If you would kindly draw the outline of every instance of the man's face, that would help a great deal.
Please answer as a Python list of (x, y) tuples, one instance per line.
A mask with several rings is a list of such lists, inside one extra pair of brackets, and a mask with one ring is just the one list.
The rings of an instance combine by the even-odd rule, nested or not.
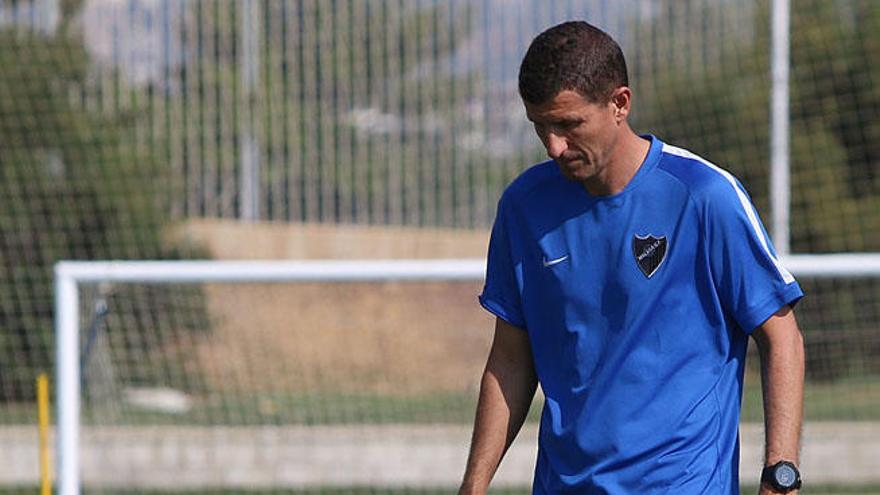
[(533, 122), (536, 132), (547, 150), (548, 156), (556, 161), (564, 176), (571, 180), (582, 182), (600, 178), (607, 165), (616, 144), (620, 121), (619, 117), (620, 109), (614, 104), (614, 98), (603, 104), (591, 103), (575, 91), (563, 90), (548, 102), (536, 105), (525, 102), (527, 117)]

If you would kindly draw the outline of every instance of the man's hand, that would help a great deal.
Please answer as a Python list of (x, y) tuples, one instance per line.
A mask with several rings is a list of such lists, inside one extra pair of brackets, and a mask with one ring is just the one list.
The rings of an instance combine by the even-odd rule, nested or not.
[[(759, 495), (773, 495), (783, 493), (774, 490), (770, 487), (762, 484), (759, 491)], [(799, 492), (799, 490), (794, 490), (786, 493), (786, 495), (797, 495)]]

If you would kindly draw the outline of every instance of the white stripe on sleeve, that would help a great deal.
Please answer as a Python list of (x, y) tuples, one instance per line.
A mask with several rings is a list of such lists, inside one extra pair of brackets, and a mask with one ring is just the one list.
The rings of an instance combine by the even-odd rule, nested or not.
[(710, 168), (718, 173), (727, 180), (736, 192), (738, 198), (762, 247), (769, 258), (773, 263), (779, 274), (786, 284), (790, 284), (795, 280), (792, 274), (782, 266), (778, 259), (773, 254), (770, 249), (768, 242), (763, 232), (756, 212), (745, 192), (740, 189), (737, 185), (736, 179), (728, 172), (703, 158), (684, 149), (669, 145), (664, 143), (662, 152), (673, 155), (694, 160)]

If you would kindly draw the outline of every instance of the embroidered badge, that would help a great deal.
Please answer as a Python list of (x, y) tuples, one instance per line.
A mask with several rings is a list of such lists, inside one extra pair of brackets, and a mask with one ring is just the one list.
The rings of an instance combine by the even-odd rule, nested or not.
[(632, 248), (635, 259), (640, 269), (645, 276), (649, 278), (657, 271), (665, 259), (667, 252), (667, 240), (666, 236), (656, 237), (649, 234), (645, 236), (636, 235), (633, 237)]

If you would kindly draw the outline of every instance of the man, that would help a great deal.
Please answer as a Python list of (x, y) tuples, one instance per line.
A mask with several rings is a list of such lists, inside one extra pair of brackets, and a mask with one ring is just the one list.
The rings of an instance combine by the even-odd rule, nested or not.
[(650, 136), (640, 137), (626, 124), (632, 100), (622, 51), (607, 34), (584, 22), (569, 22), (549, 29), (533, 40), (520, 68), (519, 87), (528, 117), (552, 160), (531, 167), (512, 183), (501, 197), (490, 243), (486, 283), (479, 302), (497, 317), (494, 341), (483, 377), (470, 455), (460, 494), (484, 494), (500, 460), (522, 425), (538, 383), (545, 394), (533, 494), (725, 494), (738, 493), (738, 427), (745, 357), (749, 334), (757, 343), (761, 360), (766, 424), (766, 466), (760, 493), (795, 493), (801, 482), (796, 469), (803, 400), (803, 342), (791, 308), (803, 295), (795, 279), (782, 267), (743, 187), (732, 175), (705, 160)]

